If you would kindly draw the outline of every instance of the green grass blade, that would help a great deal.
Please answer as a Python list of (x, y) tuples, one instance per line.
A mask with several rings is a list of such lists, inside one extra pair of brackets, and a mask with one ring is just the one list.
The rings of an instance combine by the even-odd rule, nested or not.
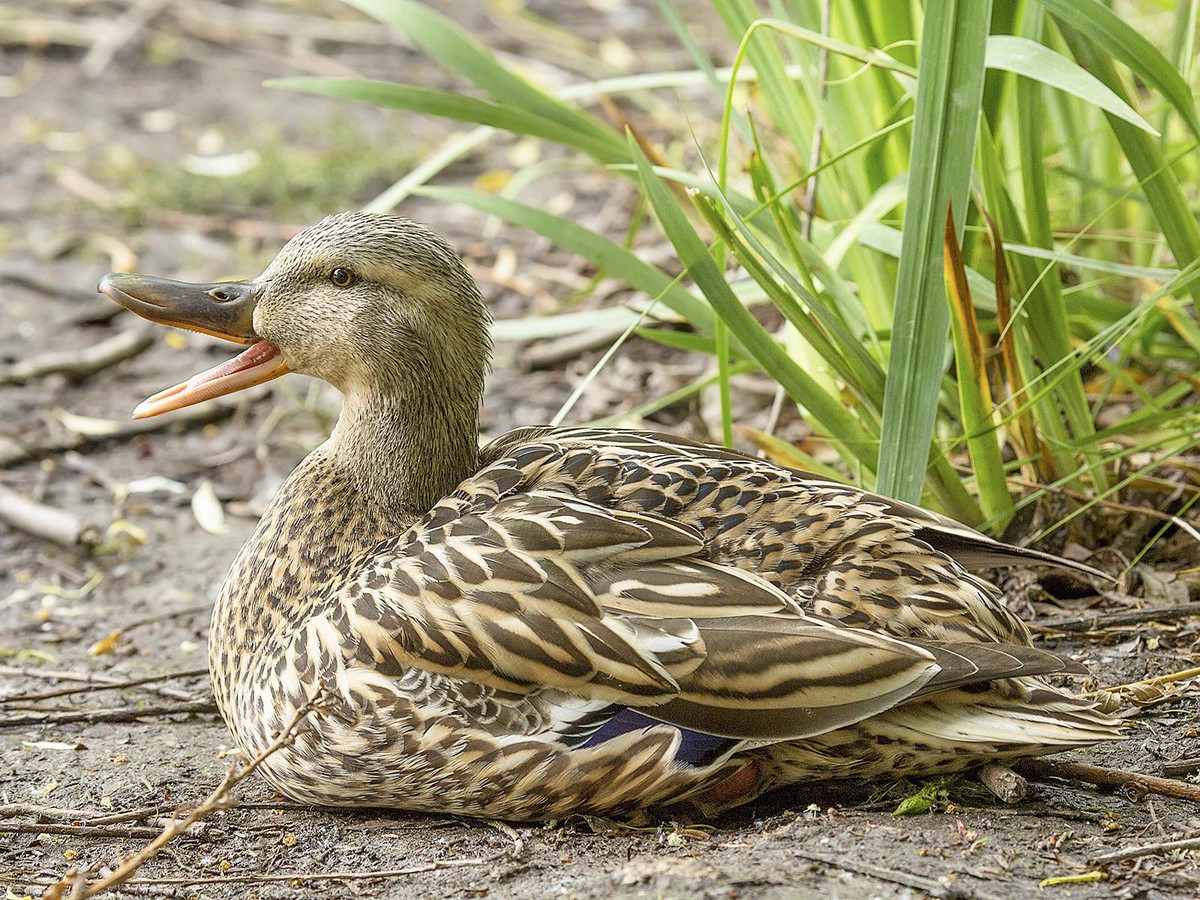
[[(1036, 381), (1034, 358), (1043, 370), (1063, 364), (1062, 375), (1056, 379), (1053, 391), (1041, 392), (1034, 397), (1018, 396), (1013, 401), (1018, 405), (1031, 405), (1044, 445), (1053, 458), (1041, 460), (1044, 472), (1072, 472), (1076, 465), (1066, 446), (1071, 437), (1088, 436), (1094, 429), (1078, 366), (1065, 365), (1073, 354), (1068, 315), (1056, 270), (1045, 272), (1029, 256), (1008, 256), (1015, 290), (1022, 298), (1005, 318), (1011, 327), (1018, 328), (1017, 341), (1025, 382)], [(1005, 184), (1000, 155), (991, 138), (990, 130), (982, 127), (979, 166), (986, 204), (1002, 235), (1010, 235), (1018, 241), (1025, 239), (1025, 227)], [(1036, 182), (1042, 175), (1039, 141), (1022, 130), (1022, 172)], [(1035, 227), (1047, 229), (1045, 239), (1051, 241), (1049, 215), (1043, 195), (1026, 193), (1026, 214)], [(1025, 89), (1040, 90), (1035, 84), (1018, 84), (1018, 94), (1033, 111), (1039, 109), (1038, 95), (1026, 96)], [(1105, 472), (1096, 454), (1090, 454), (1092, 480), (1100, 486), (1106, 483)], [(1036, 120), (1021, 114), (1018, 124), (1023, 130), (1029, 120), (1036, 128)]]
[(1078, 269), (1094, 271), (1133, 279), (1166, 280), (1178, 275), (1179, 269), (1171, 267), (1136, 266), (1110, 260), (1097, 259), (1054, 249), (1050, 249), (1006, 241), (1004, 249), (1015, 254), (1054, 262)]
[[(681, 316), (700, 332), (712, 336), (715, 329), (713, 312), (705, 303), (660, 270), (640, 259), (633, 253), (607, 237), (589, 230), (569, 220), (510, 199), (469, 189), (434, 186), (425, 186), (414, 190), (417, 194), (448, 202), (457, 202), (498, 217), (547, 237), (564, 250), (584, 257), (598, 267), (651, 297), (660, 297), (659, 302)], [(738, 346), (734, 351), (746, 355)]]
[(941, 383), (949, 320), (941, 262), (944, 217), (949, 206), (965, 215), (982, 94), (990, 0), (929, 0), (925, 8), (910, 174), (897, 285), (890, 360), (882, 426), (878, 488), (882, 492), (910, 502), (920, 502)]
[(349, 99), (496, 128), (538, 137), (578, 149), (605, 163), (625, 162), (628, 158), (622, 146), (615, 146), (578, 129), (515, 107), (496, 104), (459, 94), (381, 81), (314, 77), (291, 77), (266, 81), (265, 86), (293, 90), (341, 99)]
[(675, 247), (680, 259), (715, 311), (763, 369), (827, 431), (833, 443), (849, 458), (855, 459), (873, 471), (877, 461), (877, 448), (870, 436), (837, 398), (831, 396), (787, 355), (778, 343), (740, 302), (710, 255), (708, 249), (688, 220), (687, 214), (653, 169), (634, 139), (630, 135), (630, 147), (638, 168), (639, 177), (665, 234)]
[[(1192, 93), (1187, 83), (1171, 63), (1140, 33), (1099, 0), (1038, 0), (1066, 29), (1076, 29), (1095, 45), (1126, 65), (1144, 81), (1162, 94), (1183, 118), (1195, 136), (1200, 139), (1200, 120)], [(1077, 59), (1103, 82), (1115, 90), (1111, 82), (1076, 53)], [(1109, 56), (1103, 56), (1107, 63), (1111, 67)]]
[(951, 317), (962, 424), (975, 474), (983, 513), (989, 521), (1002, 525), (1012, 512), (1012, 499), (1008, 489), (1003, 459), (993, 418), (994, 411), (984, 350), (969, 289), (961, 248), (958, 243), (953, 214), (948, 214), (944, 235), (944, 263)]
[(1157, 131), (1121, 98), (1097, 79), (1075, 63), (1038, 42), (1025, 38), (1007, 35), (994, 35), (988, 38), (986, 65), (993, 69), (1002, 69), (1042, 83), (1079, 98), (1151, 134), (1157, 135)]
[[(1106, 113), (1109, 124), (1139, 182), (1156, 221), (1180, 268), (1185, 268), (1200, 257), (1200, 229), (1171, 163), (1153, 138), (1122, 120)], [(1090, 41), (1075, 29), (1063, 26), (1060, 31), (1079, 61), (1116, 93), (1124, 95), (1125, 89), (1110, 58), (1097, 50)], [(1200, 285), (1193, 283), (1190, 289), (1194, 307), (1200, 309)]]
[(471, 81), (499, 102), (581, 131), (594, 139), (618, 148), (623, 143), (617, 132), (581, 110), (562, 102), (509, 70), (486, 48), (451, 19), (414, 0), (345, 0), (351, 5), (407, 36), (432, 59)]

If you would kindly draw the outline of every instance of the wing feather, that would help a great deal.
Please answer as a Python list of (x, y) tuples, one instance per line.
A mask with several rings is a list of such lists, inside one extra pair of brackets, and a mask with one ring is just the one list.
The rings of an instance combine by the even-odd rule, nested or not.
[[(584, 703), (599, 701), (633, 707), (655, 720), (720, 737), (766, 740), (809, 737), (859, 722), (918, 696), (989, 680), (1072, 669), (1058, 655), (1026, 647), (921, 642), (851, 627), (803, 612), (795, 599), (752, 571), (708, 560), (705, 538), (689, 525), (654, 512), (609, 508), (517, 476), (522, 467), (552, 459), (560, 471), (586, 467), (569, 453), (538, 445), (521, 446), (487, 467), (401, 535), (373, 549), (358, 575), (337, 594), (360, 658), (390, 673), (413, 668), (518, 695), (549, 691)], [(663, 472), (655, 489), (691, 496), (713, 483), (688, 471), (684, 460), (678, 473)], [(762, 494), (732, 483), (718, 487), (721, 500), (737, 507), (762, 502)], [(629, 436), (629, 445), (655, 452), (672, 449), (654, 435)], [(718, 467), (741, 456), (705, 447)]]

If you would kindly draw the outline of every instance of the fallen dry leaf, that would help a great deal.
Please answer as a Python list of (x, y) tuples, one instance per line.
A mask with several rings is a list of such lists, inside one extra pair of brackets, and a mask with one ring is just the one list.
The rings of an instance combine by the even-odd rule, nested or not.
[(90, 655), (94, 657), (103, 655), (114, 651), (118, 645), (122, 637), (123, 633), (123, 629), (116, 629), (105, 637), (91, 645), (88, 651)]
[(198, 524), (206, 531), (213, 534), (221, 534), (227, 531), (224, 511), (219, 499), (217, 498), (211, 480), (205, 479), (199, 485), (192, 498), (191, 504), (194, 517)]

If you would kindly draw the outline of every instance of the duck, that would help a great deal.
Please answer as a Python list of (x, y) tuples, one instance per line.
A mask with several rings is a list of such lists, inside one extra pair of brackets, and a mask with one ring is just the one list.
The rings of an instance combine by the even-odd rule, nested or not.
[(478, 287), (454, 248), (428, 228), (399, 216), (354, 211), (332, 215), (299, 232), (254, 280), (193, 284), (138, 274), (107, 274), (97, 290), (145, 319), (247, 345), (238, 356), (141, 402), (134, 416), (155, 416), (295, 372), (323, 379), (344, 399), (332, 434), (292, 471), (233, 562), (214, 606), (208, 643), (217, 708), (243, 754), (260, 757), (297, 716), (303, 723), (258, 769), (273, 788), (296, 802), (325, 807), (381, 807), (516, 821), (550, 820), (577, 813), (617, 816), (688, 807), (710, 817), (779, 788), (829, 780), (932, 776), (1119, 739), (1118, 723), (1052, 677), (1086, 673), (1074, 659), (1033, 646), (1029, 629), (975, 569), (1022, 564), (1086, 567), (1031, 549), (1004, 544), (932, 511), (730, 449), (652, 431), (581, 427), (521, 427), (481, 446), (479, 415), (490, 358), (489, 313)]

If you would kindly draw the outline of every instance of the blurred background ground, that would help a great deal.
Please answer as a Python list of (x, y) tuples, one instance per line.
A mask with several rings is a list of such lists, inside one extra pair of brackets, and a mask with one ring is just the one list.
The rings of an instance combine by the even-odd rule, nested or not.
[[(263, 79), (288, 74), (356, 75), (450, 85), (391, 33), (332, 2), (48, 0), (0, 5), (0, 322), (0, 388), (0, 484), (98, 525), (99, 551), (69, 550), (0, 526), (0, 805), (0, 874), (12, 897), (36, 893), (72, 865), (103, 866), (141, 846), (158, 829), (141, 821), (66, 833), (17, 813), (17, 804), (115, 813), (152, 807), (165, 814), (210, 792), (227, 768), (228, 733), (209, 707), (205, 674), (117, 690), (25, 699), (87, 678), (118, 680), (205, 669), (208, 607), (227, 566), (280, 479), (325, 433), (337, 411), (336, 395), (294, 376), (268, 392), (149, 433), (129, 429), (128, 412), (141, 398), (231, 354), (203, 335), (149, 331), (143, 352), (85, 378), (21, 374), (20, 364), (52, 352), (77, 353), (142, 327), (92, 293), (99, 275), (119, 268), (203, 281), (254, 275), (291, 233), (322, 214), (363, 204), (449, 137), (445, 123), (266, 89)], [(428, 868), (392, 878), (346, 877), (315, 883), (327, 895), (495, 897), (1026, 897), (1043, 878), (1086, 873), (1088, 858), (1119, 847), (1196, 834), (1200, 816), (1194, 804), (1060, 783), (1036, 784), (1025, 803), (1008, 809), (967, 785), (937, 799), (929, 815), (894, 818), (891, 811), (915, 786), (792, 791), (702, 827), (668, 821), (635, 827), (582, 819), (505, 832), (452, 818), (298, 810), (252, 779), (242, 787), (243, 804), (175, 842), (127, 892), (155, 896), (287, 896), (304, 882), (260, 877)], [(545, 83), (570, 83), (596, 53), (632, 71), (668, 68), (681, 52), (649, 1), (514, 5), (455, 3), (455, 18), (512, 58), (542, 60), (532, 72)], [(407, 200), (400, 211), (429, 224), (463, 249), (500, 319), (568, 308), (593, 273), (540, 239), (454, 207)], [(486, 399), (485, 432), (547, 421), (590, 369), (600, 349), (502, 342)], [(1126, 625), (1051, 643), (1087, 663), (1106, 686), (1194, 666), (1195, 619)], [(634, 340), (592, 384), (567, 421), (616, 415), (698, 376), (710, 363)], [(1137, 718), (1129, 740), (1078, 757), (1155, 775), (1195, 753), (1196, 695), (1181, 689)], [(1046, 888), (1076, 897), (1193, 897), (1200, 883), (1192, 855), (1176, 853), (1112, 867), (1110, 881)], [(634, 198), (577, 174), (542, 178), (525, 194), (561, 213), (622, 232)], [(497, 140), (446, 172), (441, 182), (486, 184), (537, 149), (522, 141)], [(1095, 598), (1057, 598), (1019, 577), (1005, 583), (1030, 615), (1086, 613)], [(1194, 586), (1151, 569), (1138, 592), (1166, 603), (1195, 601)], [(702, 404), (664, 409), (653, 424), (706, 437)], [(749, 378), (740, 392), (743, 420), (768, 414), (770, 388)], [(116, 722), (48, 721), (102, 709), (126, 710)], [(620, 301), (618, 284), (589, 293), (589, 305)]]

